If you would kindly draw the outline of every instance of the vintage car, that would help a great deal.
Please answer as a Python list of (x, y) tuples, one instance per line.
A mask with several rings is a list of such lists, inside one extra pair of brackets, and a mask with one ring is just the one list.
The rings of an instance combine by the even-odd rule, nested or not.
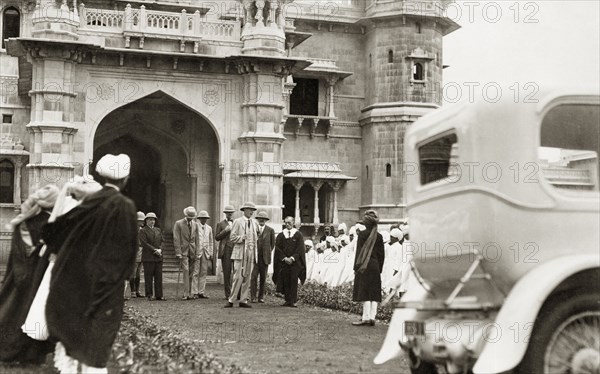
[(538, 95), (537, 100), (515, 102), (514, 96), (492, 103), (483, 101), (443, 108), (421, 118), (408, 129), (405, 138), (406, 197), (410, 222), (410, 266), (414, 281), (395, 308), (385, 340), (374, 361), (377, 365), (405, 353), (409, 358), (412, 373), (436, 373), (443, 368), (449, 373), (600, 373), (600, 210), (599, 191), (600, 93), (596, 90), (558, 90)]

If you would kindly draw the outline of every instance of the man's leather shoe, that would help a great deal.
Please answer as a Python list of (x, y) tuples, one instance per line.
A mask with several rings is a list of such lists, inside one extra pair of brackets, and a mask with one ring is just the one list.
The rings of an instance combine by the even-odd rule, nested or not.
[(155, 299), (153, 297), (149, 296), (147, 298), (148, 301), (152, 301)]
[(291, 304), (287, 302), (285, 302), (285, 303), (280, 306), (290, 306)]
[(371, 325), (371, 321), (369, 320), (360, 320), (362, 321), (357, 321), (352, 323), (352, 325), (357, 326), (364, 326)]
[(251, 303), (256, 303), (256, 299), (254, 298), (252, 298), (251, 301)]
[(246, 303), (239, 303), (239, 307), (242, 308), (252, 308), (252, 306)]
[(159, 298), (158, 298), (155, 300), (162, 301), (167, 301), (167, 299), (163, 297)]
[(203, 299), (209, 299), (209, 297), (203, 294), (200, 294), (199, 293), (198, 298)]
[(264, 298), (263, 300), (262, 298), (257, 301), (260, 303), (265, 303)]
[(375, 326), (375, 320), (370, 320), (369, 323), (370, 321), (370, 326)]
[(226, 308), (231, 308), (233, 307), (233, 303), (229, 302), (223, 307)]
[(297, 308), (297, 304), (296, 303), (293, 303), (289, 304), (290, 307)]
[(190, 300), (190, 297), (186, 296), (183, 296), (182, 299), (182, 300), (186, 301), (184, 300)]
[(198, 294), (195, 294), (195, 296), (194, 294), (192, 298), (195, 299), (199, 299), (200, 298)]

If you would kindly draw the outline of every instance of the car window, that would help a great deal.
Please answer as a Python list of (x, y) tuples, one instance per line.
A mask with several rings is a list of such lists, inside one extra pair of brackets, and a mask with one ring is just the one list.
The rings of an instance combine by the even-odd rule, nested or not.
[(451, 176), (453, 168), (450, 168), (451, 162), (454, 162), (454, 158), (457, 147), (457, 138), (456, 134), (449, 134), (429, 142), (419, 147), (419, 160), (420, 180), (422, 185), (428, 184), (440, 180), (445, 179)]
[(599, 191), (599, 164), (598, 160), (600, 136), (600, 106), (585, 104), (564, 104), (551, 109), (543, 119), (541, 129), (541, 145), (538, 152), (541, 174), (548, 182), (556, 188), (574, 193), (582, 190), (587, 191)]

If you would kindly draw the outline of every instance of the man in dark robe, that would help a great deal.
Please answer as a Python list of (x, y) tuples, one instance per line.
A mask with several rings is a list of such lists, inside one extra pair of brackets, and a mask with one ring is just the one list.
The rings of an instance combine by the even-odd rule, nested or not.
[(276, 243), (274, 259), (274, 276), (276, 283), (282, 285), (285, 298), (285, 302), (282, 306), (297, 307), (297, 298), (298, 278), (303, 284), (306, 276), (306, 267), (304, 241), (302, 234), (294, 228), (294, 218), (289, 216), (284, 219), (285, 229), (276, 237)]
[(383, 239), (377, 230), (377, 226), (379, 219), (376, 211), (372, 210), (368, 210), (364, 213), (363, 222), (365, 229), (358, 232), (354, 265), (355, 276), (353, 288), (353, 301), (358, 302), (363, 302), (363, 316), (361, 321), (353, 322), (353, 325), (360, 326), (374, 326), (378, 305), (381, 301), (381, 274), (385, 258), (385, 253)]
[(48, 255), (40, 257), (40, 250), (43, 244), (41, 240), (42, 229), (50, 217), (50, 211), (54, 205), (58, 194), (58, 188), (53, 185), (48, 185), (32, 194), (22, 205), (20, 214), (11, 221), (12, 233), (11, 251), (8, 260), (5, 277), (0, 289), (0, 361), (42, 364), (45, 360), (47, 354), (54, 350), (54, 344), (47, 341), (41, 341), (33, 339), (23, 332), (21, 328), (26, 319), (29, 310), (48, 264)]
[(105, 368), (122, 319), (124, 302), (124, 281), (129, 278), (135, 259), (137, 248), (137, 236), (136, 211), (134, 203), (119, 192), (127, 183), (130, 167), (129, 156), (122, 154), (118, 156), (106, 155), (97, 162), (96, 171), (105, 181), (103, 188), (85, 199), (81, 204), (46, 226), (43, 237), (49, 248), (58, 252), (52, 275), (46, 310), (46, 314), (50, 336), (61, 343), (69, 356), (92, 368), (97, 368), (96, 372), (105, 372)]

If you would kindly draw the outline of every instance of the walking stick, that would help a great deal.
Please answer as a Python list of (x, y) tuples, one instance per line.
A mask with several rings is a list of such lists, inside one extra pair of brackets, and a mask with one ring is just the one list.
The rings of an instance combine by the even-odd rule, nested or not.
[(179, 298), (179, 293), (180, 281), (182, 270), (182, 259), (179, 259), (179, 265), (177, 281), (176, 292), (176, 298)]

